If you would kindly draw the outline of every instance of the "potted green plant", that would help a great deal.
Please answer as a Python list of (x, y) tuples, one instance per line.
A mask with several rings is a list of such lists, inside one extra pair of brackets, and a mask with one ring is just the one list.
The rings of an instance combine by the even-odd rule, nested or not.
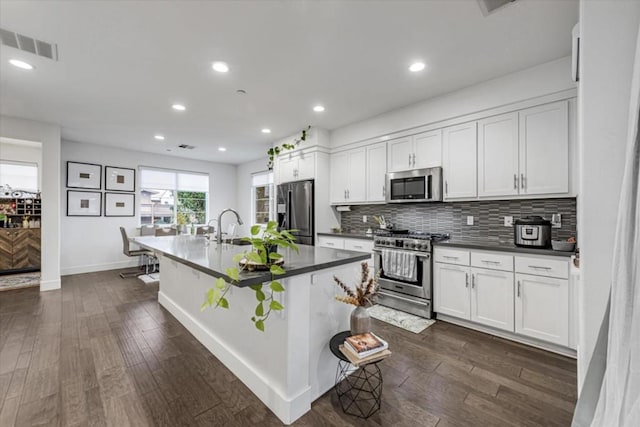
[[(247, 270), (264, 269), (269, 271), (271, 281), (266, 285), (262, 283), (248, 287), (255, 292), (257, 303), (254, 313), (251, 319), (257, 329), (264, 332), (264, 324), (272, 311), (281, 311), (285, 307), (274, 299), (274, 294), (286, 291), (283, 286), (275, 277), (283, 274), (287, 271), (283, 266), (285, 260), (282, 254), (278, 253), (278, 248), (285, 248), (298, 252), (298, 248), (295, 242), (295, 238), (292, 233), (296, 230), (278, 230), (276, 221), (269, 221), (265, 227), (256, 224), (251, 227), (251, 237), (245, 237), (241, 239), (251, 244), (250, 249), (236, 255), (232, 258), (239, 266), (226, 269), (226, 274), (231, 279), (229, 283), (223, 278), (216, 279), (215, 286), (207, 291), (204, 303), (202, 304), (201, 309), (222, 307), (228, 309), (229, 303), (226, 296), (231, 286), (239, 281), (241, 272)], [(264, 286), (268, 288), (265, 293)]]
[(306, 129), (302, 129), (300, 137), (295, 139), (292, 144), (284, 143), (282, 145), (278, 145), (269, 148), (267, 152), (268, 156), (268, 169), (271, 170), (273, 169), (274, 163), (275, 158), (286, 150), (291, 150), (295, 148), (299, 143), (306, 140), (308, 133), (312, 126), (308, 125)]

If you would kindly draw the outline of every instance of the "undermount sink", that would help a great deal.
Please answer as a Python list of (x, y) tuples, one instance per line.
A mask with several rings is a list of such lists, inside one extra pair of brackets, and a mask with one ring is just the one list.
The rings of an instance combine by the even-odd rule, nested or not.
[(232, 244), (233, 245), (242, 246), (251, 245), (251, 242), (249, 241), (243, 240), (240, 238), (233, 238), (235, 239), (228, 240), (224, 240), (224, 243)]

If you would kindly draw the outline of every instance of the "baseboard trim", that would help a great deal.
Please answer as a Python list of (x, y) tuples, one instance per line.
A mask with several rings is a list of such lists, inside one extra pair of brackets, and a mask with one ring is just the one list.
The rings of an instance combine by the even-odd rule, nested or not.
[(521, 336), (516, 334), (498, 330), (490, 327), (474, 323), (463, 319), (459, 319), (438, 313), (437, 316), (437, 320), (450, 323), (496, 336), (530, 346), (555, 353), (575, 359), (577, 358), (576, 351), (570, 348), (551, 343), (548, 343), (531, 338)]
[(40, 286), (40, 291), (47, 291), (56, 290), (61, 288), (61, 281), (58, 277), (58, 279), (43, 281), (41, 279)]
[(129, 260), (125, 261), (121, 261), (108, 263), (98, 264), (94, 264), (78, 266), (69, 267), (61, 269), (61, 275), (68, 275), (88, 273), (95, 272), (112, 270), (135, 267), (139, 265), (137, 260)]
[(310, 410), (311, 400), (311, 387), (307, 387), (294, 396), (283, 396), (280, 390), (272, 387), (262, 375), (245, 362), (241, 355), (237, 354), (228, 347), (198, 321), (180, 307), (169, 297), (161, 291), (158, 291), (158, 302), (165, 308), (214, 355), (260, 399), (284, 424), (289, 425)]

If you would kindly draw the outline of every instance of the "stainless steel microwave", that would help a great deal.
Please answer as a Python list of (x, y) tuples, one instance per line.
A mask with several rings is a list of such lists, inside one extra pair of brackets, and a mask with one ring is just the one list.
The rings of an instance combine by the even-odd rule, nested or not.
[(391, 203), (422, 202), (429, 202), (442, 201), (443, 194), (442, 187), (442, 167), (435, 167), (433, 168), (421, 169), (389, 173), (386, 174), (386, 202)]

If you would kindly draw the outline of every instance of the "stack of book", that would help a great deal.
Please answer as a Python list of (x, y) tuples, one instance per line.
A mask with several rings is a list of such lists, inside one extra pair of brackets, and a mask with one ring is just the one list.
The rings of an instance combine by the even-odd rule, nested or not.
[(388, 347), (388, 343), (371, 332), (361, 334), (353, 335), (346, 338), (344, 343), (338, 347), (341, 351), (353, 365), (357, 366), (378, 361), (388, 357), (391, 353)]

